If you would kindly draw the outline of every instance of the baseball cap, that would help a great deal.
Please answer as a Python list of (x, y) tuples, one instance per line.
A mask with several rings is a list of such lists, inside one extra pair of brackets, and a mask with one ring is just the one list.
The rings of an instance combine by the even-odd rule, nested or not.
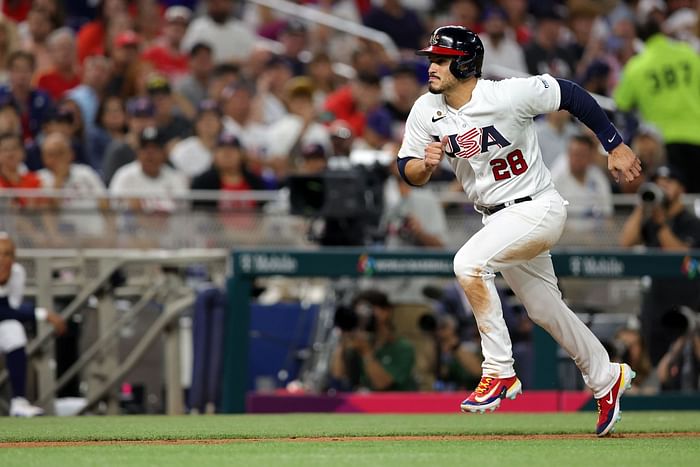
[(140, 39), (138, 35), (132, 30), (127, 30), (120, 33), (116, 35), (114, 42), (117, 47), (136, 46), (140, 44)]
[(136, 117), (152, 117), (154, 114), (154, 110), (153, 105), (150, 99), (146, 97), (135, 97), (128, 100), (126, 104), (126, 111), (129, 116)]
[(221, 113), (218, 103), (213, 99), (204, 99), (198, 103), (197, 108), (197, 117), (207, 112), (211, 112), (220, 115)]
[(304, 159), (326, 159), (326, 150), (321, 144), (315, 143), (314, 144), (310, 144), (303, 147), (301, 154)]
[(314, 86), (313, 81), (308, 77), (304, 76), (300, 76), (290, 79), (286, 84), (284, 90), (285, 94), (288, 98), (301, 97), (309, 97), (309, 98), (313, 96)]
[(164, 17), (167, 22), (182, 21), (188, 23), (192, 16), (192, 11), (188, 8), (184, 6), (177, 5), (169, 7), (165, 10)]
[(139, 139), (141, 146), (144, 146), (148, 144), (153, 144), (161, 146), (166, 142), (161, 131), (157, 127), (153, 126), (148, 126), (142, 130)]
[(346, 140), (353, 136), (352, 130), (349, 124), (344, 120), (339, 119), (333, 121), (329, 127), (329, 130), (331, 137)]
[(220, 133), (219, 138), (218, 136), (216, 147), (225, 147), (242, 148), (242, 144), (237, 136), (230, 133), (224, 131)]
[(150, 95), (161, 94), (170, 94), (171, 88), (169, 82), (167, 78), (159, 74), (155, 74), (148, 78), (146, 86), (147, 90)]
[(392, 117), (386, 109), (380, 108), (369, 113), (366, 118), (366, 128), (371, 130), (383, 137), (388, 139), (392, 139)]
[(7, 107), (14, 109), (17, 113), (21, 113), (18, 105), (12, 94), (8, 93), (0, 96), (0, 110), (1, 110)]
[(482, 21), (486, 21), (492, 18), (499, 18), (503, 20), (507, 21), (508, 16), (505, 10), (500, 7), (496, 6), (488, 6), (484, 11), (482, 15)]
[(685, 175), (677, 168), (673, 166), (669, 165), (665, 165), (657, 168), (652, 177), (652, 180), (655, 181), (660, 177), (673, 179), (677, 181), (685, 187), (687, 183)]
[(305, 24), (301, 21), (296, 19), (292, 19), (287, 22), (282, 31), (288, 34), (304, 34), (307, 32), (307, 28)]

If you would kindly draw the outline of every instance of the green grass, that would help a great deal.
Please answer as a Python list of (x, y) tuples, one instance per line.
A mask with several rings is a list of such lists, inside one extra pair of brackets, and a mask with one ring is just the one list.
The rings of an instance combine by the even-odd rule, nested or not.
[[(207, 445), (123, 445), (33, 448), (0, 448), (0, 465), (4, 467), (64, 466), (151, 466), (158, 465), (198, 467), (222, 465), (347, 466), (382, 465), (416, 466), (479, 465), (556, 465), (561, 466), (614, 464), (618, 466), (698, 465), (700, 457), (700, 438), (679, 436), (652, 439), (630, 438), (597, 439), (592, 433), (595, 420), (595, 413), (567, 414), (414, 415), (295, 415), (167, 417), (163, 416), (54, 418), (18, 419), (0, 418), (0, 441), (205, 439), (210, 438), (273, 438), (268, 441)], [(584, 439), (375, 441), (287, 442), (273, 439), (293, 437), (346, 436), (518, 434), (591, 434)], [(618, 428), (618, 433), (651, 432), (700, 432), (700, 412), (625, 412)]]

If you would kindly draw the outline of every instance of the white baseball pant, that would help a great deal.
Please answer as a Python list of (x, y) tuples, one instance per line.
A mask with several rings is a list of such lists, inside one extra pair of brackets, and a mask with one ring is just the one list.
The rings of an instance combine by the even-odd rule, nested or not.
[(27, 338), (25, 330), (23, 326), (19, 321), (13, 320), (4, 320), (0, 322), (0, 353), (6, 354), (23, 347), (27, 345)]
[(595, 398), (600, 398), (612, 388), (619, 375), (619, 365), (612, 364), (605, 349), (593, 333), (563, 302), (549, 252), (559, 239), (563, 231), (567, 215), (564, 201), (557, 191), (549, 190), (537, 196), (531, 201), (511, 205), (485, 218), (483, 228), (473, 235), (457, 253), (454, 259), (455, 273), (473, 309), (480, 334), (484, 361), (482, 365), (483, 375), (504, 378), (514, 376), (511, 342), (495, 285), (495, 272), (500, 272), (524, 306), (530, 318), (548, 332), (570, 355), (582, 373), (585, 383), (593, 390)]

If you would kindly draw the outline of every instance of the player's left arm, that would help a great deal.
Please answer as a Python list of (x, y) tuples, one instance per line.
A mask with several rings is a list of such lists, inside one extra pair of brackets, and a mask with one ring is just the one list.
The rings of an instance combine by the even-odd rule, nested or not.
[(630, 182), (641, 174), (641, 165), (640, 161), (630, 148), (624, 143), (620, 134), (599, 105), (589, 93), (575, 83), (562, 79), (556, 79), (561, 93), (560, 108), (568, 111), (593, 131), (605, 149), (609, 154), (608, 167), (617, 182), (621, 177)]

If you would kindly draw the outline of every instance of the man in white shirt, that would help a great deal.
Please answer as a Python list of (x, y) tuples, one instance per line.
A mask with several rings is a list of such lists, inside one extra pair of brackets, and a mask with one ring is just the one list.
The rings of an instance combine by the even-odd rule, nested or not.
[(207, 14), (191, 21), (181, 45), (182, 51), (189, 51), (195, 43), (205, 43), (211, 46), (213, 50), (215, 63), (230, 62), (236, 62), (242, 64), (248, 59), (256, 42), (257, 34), (243, 22), (232, 17), (234, 6), (234, 0), (206, 0)]
[(589, 231), (595, 228), (599, 219), (609, 217), (613, 214), (612, 191), (607, 177), (599, 167), (594, 164), (598, 152), (596, 143), (589, 137), (585, 135), (576, 135), (570, 139), (567, 152), (559, 157), (555, 162), (551, 170), (552, 180), (562, 197), (569, 201), (568, 211), (567, 228), (577, 231)]
[(144, 129), (140, 136), (140, 147), (137, 152), (137, 160), (122, 167), (116, 172), (109, 186), (109, 192), (113, 195), (122, 197), (126, 199), (130, 208), (137, 211), (152, 212), (173, 212), (177, 206), (176, 200), (172, 198), (188, 193), (188, 183), (185, 175), (166, 164), (167, 156), (164, 146), (164, 138), (156, 127), (151, 126)]
[(63, 190), (62, 196), (53, 198), (48, 202), (55, 207), (60, 207), (62, 211), (58, 217), (59, 224), (57, 228), (64, 232), (69, 231), (90, 236), (101, 236), (104, 232), (104, 221), (98, 208), (105, 206), (104, 196), (106, 192), (105, 186), (97, 173), (87, 165), (74, 163), (74, 155), (70, 140), (63, 134), (56, 131), (47, 135), (41, 146), (42, 160), (45, 167), (37, 172), (43, 188), (50, 189)]
[(483, 66), (485, 76), (496, 78), (510, 77), (514, 73), (504, 73), (501, 71), (492, 70), (494, 66), (499, 67), (504, 67), (523, 74), (527, 73), (527, 67), (523, 50), (517, 42), (508, 27), (508, 18), (506, 12), (499, 7), (490, 7), (485, 10), (482, 20), (483, 21), (484, 33), (480, 36), (484, 46), (485, 53)]

